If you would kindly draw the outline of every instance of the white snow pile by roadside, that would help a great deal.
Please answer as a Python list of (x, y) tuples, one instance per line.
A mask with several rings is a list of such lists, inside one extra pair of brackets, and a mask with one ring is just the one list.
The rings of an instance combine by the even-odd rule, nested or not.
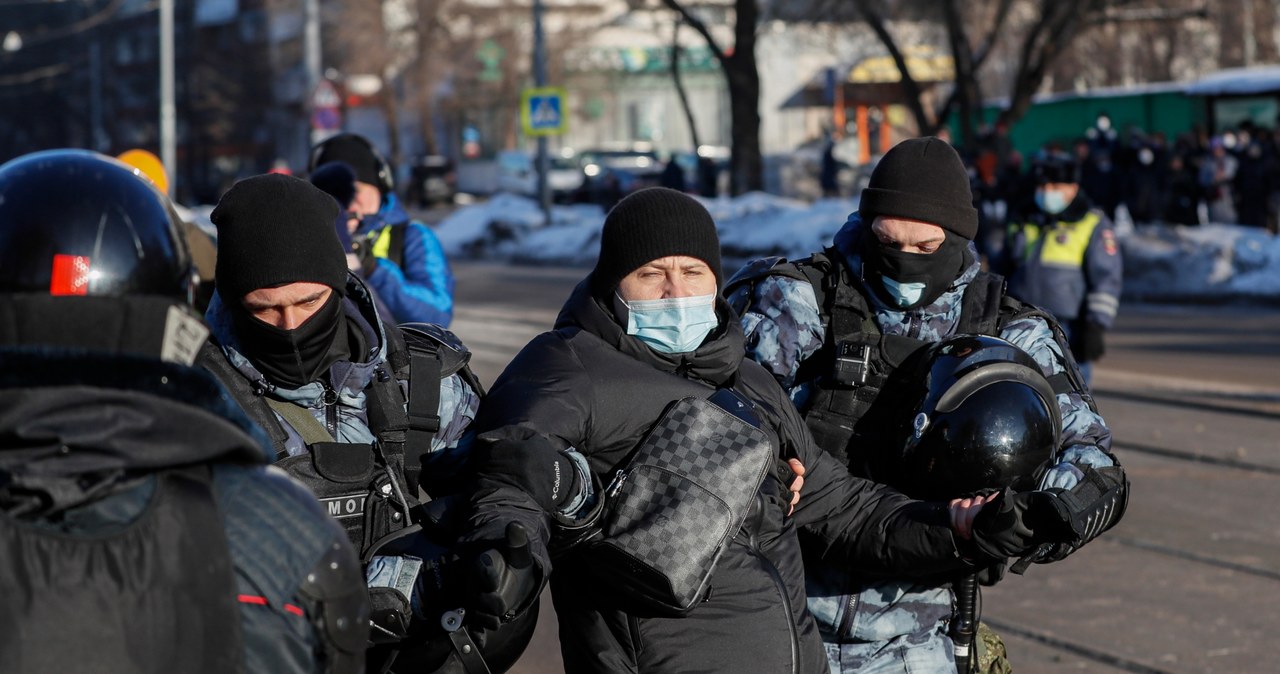
[(1280, 302), (1280, 238), (1257, 228), (1226, 224), (1211, 224), (1198, 226), (1137, 225), (1132, 232), (1119, 236), (1124, 257), (1125, 275), (1124, 295), (1128, 298), (1151, 301), (1194, 302), (1217, 302), (1238, 300)]
[[(1124, 256), (1126, 298), (1148, 301), (1215, 302), (1238, 300), (1280, 302), (1280, 238), (1259, 229), (1227, 224), (1196, 226), (1128, 225), (1117, 228)], [(595, 262), (604, 211), (593, 205), (553, 206), (551, 223), (545, 226), (538, 204), (530, 199), (501, 193), (484, 202), (459, 208), (434, 227), (448, 255), (459, 258), (503, 260), (527, 264), (590, 266)], [(735, 198), (700, 199), (717, 221), (729, 275), (743, 260), (775, 254), (797, 259), (827, 246), (850, 212), (857, 208), (857, 199), (824, 199), (808, 203), (762, 193), (751, 193)]]

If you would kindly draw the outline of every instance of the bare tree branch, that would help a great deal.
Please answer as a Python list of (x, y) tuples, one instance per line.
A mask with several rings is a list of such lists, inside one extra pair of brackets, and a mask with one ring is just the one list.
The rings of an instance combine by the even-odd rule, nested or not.
[(992, 52), (1004, 28), (1014, 0), (1001, 0), (997, 7), (990, 32), (979, 48), (974, 51), (973, 60), (975, 71), (981, 67)]
[(675, 0), (662, 0), (667, 7), (680, 14), (683, 20), (698, 32), (704, 38), (707, 43), (709, 48), (719, 61), (723, 64), (728, 58), (725, 52), (715, 40), (707, 26), (701, 20), (694, 16), (683, 6)]
[(885, 18), (874, 8), (869, 0), (855, 0), (855, 6), (889, 53), (899, 71), (905, 102), (915, 118), (918, 126), (922, 132), (932, 128), (933, 122), (928, 115), (921, 101), (921, 89), (909, 71), (905, 58), (892, 35), (887, 28)]

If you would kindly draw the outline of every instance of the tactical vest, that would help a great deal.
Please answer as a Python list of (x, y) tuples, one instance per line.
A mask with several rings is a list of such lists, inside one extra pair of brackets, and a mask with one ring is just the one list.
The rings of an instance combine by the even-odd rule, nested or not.
[(157, 674), (168, 672), (214, 673), (243, 671), (244, 661), (240, 618), (231, 561), (213, 491), (209, 466), (157, 472), (155, 492), (139, 516), (117, 532), (70, 533), (21, 522), (0, 513), (0, 642), (4, 671)]
[[(277, 451), (276, 464), (311, 489), (327, 512), (343, 526), (362, 558), (410, 524), (411, 511), (418, 506), (423, 459), (430, 453), (432, 440), (441, 427), (439, 409), (441, 380), (457, 373), (481, 398), (485, 391), (468, 366), (470, 351), (450, 332), (433, 324), (415, 323), (385, 329), (388, 338), (387, 369), (379, 368), (366, 393), (367, 424), (377, 440), (370, 445), (335, 442), (328, 430), (305, 409), (289, 402), (272, 399), (256, 389), (221, 356), (202, 359), (204, 365), (215, 372), (253, 419), (269, 433)], [(287, 435), (276, 414), (300, 435), (310, 451), (297, 456), (288, 456), (284, 446)], [(410, 382), (407, 401), (398, 380)]]
[[(874, 465), (877, 458), (886, 458), (886, 452), (851, 452), (853, 448), (882, 447), (890, 440), (902, 401), (892, 385), (894, 372), (927, 342), (910, 337), (882, 334), (875, 320), (875, 314), (840, 252), (832, 248), (793, 263), (780, 258), (765, 258), (742, 270), (727, 284), (726, 295), (733, 295), (767, 275), (778, 275), (808, 282), (814, 290), (825, 331), (824, 345), (799, 364), (795, 382), (810, 382), (812, 387), (803, 416), (818, 446), (842, 461), (856, 476), (882, 474), (885, 468)], [(1059, 345), (1066, 350), (1066, 340), (1057, 324), (1045, 312), (1006, 295), (1003, 276), (980, 271), (965, 289), (955, 334), (980, 334), (997, 336), (1004, 326), (1014, 319), (1040, 315), (1053, 329)], [(1083, 381), (1077, 373), (1074, 386), (1067, 375), (1048, 378), (1055, 391), (1083, 390)]]

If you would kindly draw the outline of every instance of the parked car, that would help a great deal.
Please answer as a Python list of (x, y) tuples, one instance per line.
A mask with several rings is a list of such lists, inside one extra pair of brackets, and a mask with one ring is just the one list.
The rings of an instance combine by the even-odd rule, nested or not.
[[(496, 158), (497, 168), (497, 190), (534, 198), (537, 198), (537, 183), (536, 156), (532, 153), (520, 150), (499, 151)], [(553, 200), (559, 202), (567, 202), (583, 183), (583, 175), (579, 165), (571, 151), (563, 151), (550, 157), (547, 183)]]
[(576, 196), (577, 201), (599, 204), (607, 209), (621, 197), (641, 188), (659, 185), (665, 165), (648, 143), (631, 143), (605, 146), (582, 151), (578, 155), (578, 161), (582, 168), (583, 183)]
[(452, 159), (439, 155), (427, 155), (417, 159), (411, 167), (410, 177), (405, 196), (407, 202), (414, 203), (425, 208), (437, 203), (451, 203), (456, 195), (457, 179), (456, 168)]
[(723, 146), (701, 145), (696, 153), (688, 151), (678, 151), (673, 153), (673, 158), (683, 169), (687, 191), (709, 197), (728, 192), (730, 148)]

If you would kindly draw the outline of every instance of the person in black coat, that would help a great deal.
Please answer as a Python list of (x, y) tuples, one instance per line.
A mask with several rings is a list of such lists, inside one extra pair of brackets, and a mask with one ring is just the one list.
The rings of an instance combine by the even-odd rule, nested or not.
[[(520, 615), (550, 576), (566, 672), (828, 672), (828, 664), (816, 626), (805, 608), (804, 571), (797, 531), (801, 529), (830, 557), (871, 573), (909, 568), (923, 574), (955, 570), (1031, 548), (1037, 534), (1024, 528), (1015, 536), (1011, 527), (1022, 505), (983, 508), (983, 499), (948, 504), (914, 501), (886, 487), (851, 476), (844, 466), (816, 447), (802, 419), (769, 372), (744, 356), (742, 328), (718, 292), (722, 284), (719, 241), (710, 214), (693, 198), (662, 188), (649, 188), (623, 199), (605, 219), (597, 267), (573, 291), (552, 330), (531, 340), (497, 380), (474, 425), (477, 478), (468, 542), (475, 555), (475, 594), (467, 618), (496, 624)], [(620, 466), (672, 402), (688, 396), (706, 397), (719, 389), (730, 389), (749, 403), (776, 450), (777, 466), (766, 475), (743, 526), (727, 545), (711, 575), (709, 595), (683, 618), (662, 617), (638, 608), (635, 597), (597, 579), (581, 547), (563, 547), (564, 538), (592, 511)], [(511, 562), (511, 522), (519, 523), (528, 533), (531, 564)]]

